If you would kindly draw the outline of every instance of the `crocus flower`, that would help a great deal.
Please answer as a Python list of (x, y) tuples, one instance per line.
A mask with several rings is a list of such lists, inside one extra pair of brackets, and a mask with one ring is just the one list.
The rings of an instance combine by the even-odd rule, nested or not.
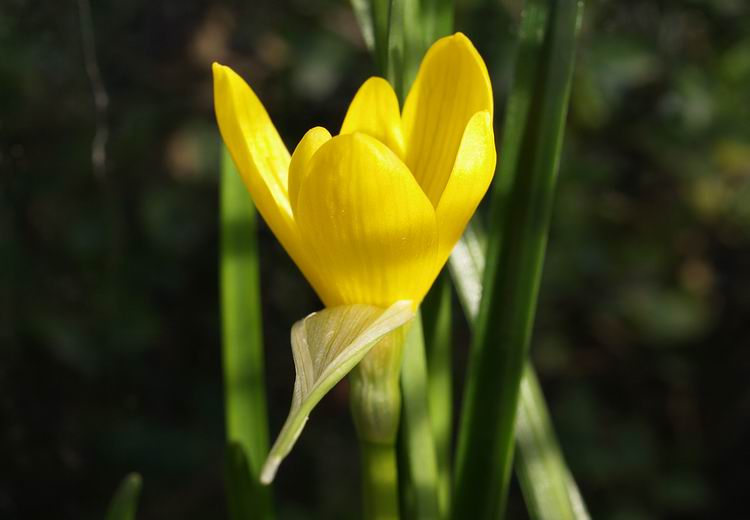
[(230, 68), (215, 63), (213, 67), (215, 87), (215, 109), (221, 134), (259, 212), (327, 307), (360, 304), (388, 307), (396, 301), (409, 300), (415, 307), (422, 301), (489, 186), (497, 162), (493, 130), (493, 95), (485, 64), (468, 38), (459, 33), (438, 40), (427, 52), (402, 110), (391, 86), (382, 78), (372, 77), (362, 85), (350, 105), (340, 131), (336, 137), (320, 126), (307, 131), (291, 156), (258, 98), (247, 84)]
[(470, 41), (461, 33), (438, 40), (427, 52), (401, 112), (394, 90), (385, 79), (374, 77), (364, 83), (351, 102), (338, 136), (319, 126), (306, 132), (291, 156), (259, 100), (248, 85), (230, 68), (214, 63), (215, 109), (221, 134), (259, 212), (328, 308), (294, 324), (291, 336), (296, 373), (291, 411), (262, 468), (261, 482), (269, 483), (301, 432), (313, 407), (339, 380), (352, 370), (352, 410), (360, 439), (381, 444), (395, 443), (399, 414), (398, 379), (405, 328), (440, 271), (491, 182), (496, 162), (493, 128), (493, 96), (486, 66)]

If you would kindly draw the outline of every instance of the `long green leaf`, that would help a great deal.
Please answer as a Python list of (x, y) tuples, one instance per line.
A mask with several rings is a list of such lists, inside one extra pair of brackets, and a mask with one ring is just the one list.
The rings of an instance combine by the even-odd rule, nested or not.
[(505, 163), (501, 162), (500, 177), (494, 189), (490, 218), (491, 225), (481, 305), (471, 352), (458, 449), (454, 518), (496, 518), (504, 516), (513, 457), (514, 429), (520, 383), (527, 357), (541, 276), (564, 129), (574, 58), (575, 44), (582, 6), (579, 0), (528, 0), (522, 20), (520, 48), (506, 122), (504, 138), (500, 150)]
[(229, 442), (226, 448), (225, 457), (225, 474), (227, 501), (229, 516), (230, 520), (249, 520), (262, 515), (262, 511), (258, 511), (258, 492), (257, 479), (252, 478), (249, 467), (248, 459), (242, 446), (239, 442)]
[(588, 520), (589, 517), (577, 487), (565, 464), (553, 430), (540, 385), (530, 364), (527, 364), (521, 384), (515, 430), (518, 451), (515, 467), (529, 512), (531, 518), (541, 520)]
[[(373, 25), (372, 32), (374, 36), (374, 47), (373, 51), (377, 70), (385, 78), (388, 70), (389, 48), (389, 31), (391, 4), (391, 0), (370, 0), (371, 20)], [(368, 33), (369, 29), (367, 27), (360, 25), (363, 35)], [(368, 23), (368, 19), (360, 17), (358, 20), (361, 24)]]
[(401, 377), (402, 404), (400, 446), (400, 454), (402, 473), (401, 483), (404, 497), (404, 517), (418, 519), (440, 519), (439, 508), (438, 470), (428, 396), (427, 363), (425, 353), (421, 314), (418, 313), (408, 333), (404, 347)]
[[(549, 520), (564, 519), (589, 520), (589, 516), (576, 483), (567, 467), (554, 432), (545, 400), (533, 367), (529, 362), (526, 367), (521, 384), (516, 423), (516, 446), (518, 451), (515, 466), (530, 516), (534, 520)], [(470, 325), (474, 324), (478, 311), (481, 295), (481, 279), (485, 264), (484, 231), (477, 222), (472, 222), (452, 254), (450, 260), (450, 268), (459, 298)]]
[(448, 35), (453, 31), (454, 9), (454, 0), (421, 0), (421, 24), (423, 28), (425, 45), (428, 47), (439, 38)]
[(428, 385), (427, 396), (436, 454), (438, 473), (438, 493), (440, 518), (445, 518), (449, 510), (451, 477), (453, 402), (452, 357), (453, 352), (452, 333), (452, 293), (450, 280), (444, 271), (422, 304), (422, 309), (425, 345), (427, 360)]
[[(239, 443), (247, 458), (247, 466), (252, 478), (245, 490), (255, 503), (255, 518), (270, 518), (272, 514), (270, 490), (260, 485), (258, 479), (262, 462), (268, 450), (268, 429), (265, 393), (261, 311), (256, 216), (252, 202), (226, 148), (222, 146), (220, 189), (220, 229), (221, 233), (220, 268), (223, 367), (224, 373), (226, 436), (229, 443)], [(229, 483), (230, 489), (244, 489), (239, 483)], [(230, 479), (237, 472), (229, 472)]]
[(369, 0), (351, 0), (352, 7), (362, 34), (366, 47), (370, 52), (374, 52), (375, 42), (373, 16), (373, 12)]
[(106, 516), (106, 520), (135, 520), (139, 497), (142, 486), (142, 479), (140, 475), (136, 473), (131, 473), (124, 478), (119, 486), (112, 499)]

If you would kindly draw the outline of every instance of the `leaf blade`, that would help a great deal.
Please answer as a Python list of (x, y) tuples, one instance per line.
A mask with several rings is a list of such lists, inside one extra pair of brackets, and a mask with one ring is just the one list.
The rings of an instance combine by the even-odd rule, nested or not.
[(106, 520), (135, 520), (138, 504), (138, 502), (142, 487), (142, 477), (137, 473), (131, 473), (126, 476), (118, 487), (112, 499), (106, 516)]
[(448, 274), (444, 270), (422, 304), (423, 323), (427, 368), (427, 399), (434, 440), (437, 466), (437, 478), (439, 517), (445, 519), (450, 508), (453, 410), (452, 333), (452, 290)]
[[(516, 441), (519, 456), (515, 465), (523, 493), (532, 520), (553, 520), (559, 516), (581, 520), (591, 520), (573, 476), (568, 468), (556, 437), (544, 396), (541, 391), (533, 365), (529, 362), (524, 372), (518, 404), (519, 409), (516, 427)], [(473, 221), (457, 245), (450, 259), (449, 267), (461, 305), (472, 328), (477, 316), (482, 289), (481, 280), (485, 262), (484, 245), (486, 241), (485, 233), (478, 221)], [(540, 452), (551, 462), (545, 465), (545, 472), (537, 471), (529, 467)], [(551, 507), (547, 495), (550, 491), (557, 496), (567, 493), (567, 505)], [(519, 429), (518, 425), (524, 413), (528, 419), (526, 428)], [(541, 418), (534, 419), (535, 414)]]
[(240, 445), (250, 478), (242, 484), (231, 480), (239, 475), (239, 470), (227, 472), (228, 491), (248, 494), (245, 498), (232, 498), (231, 493), (226, 497), (231, 501), (252, 501), (255, 505), (255, 518), (272, 518), (271, 494), (257, 482), (261, 463), (268, 449), (268, 429), (265, 387), (263, 344), (256, 215), (251, 199), (226, 148), (222, 144), (220, 176), (220, 273), (222, 340), (222, 356), (224, 383), (226, 441)]
[(553, 429), (540, 384), (529, 362), (526, 366), (521, 384), (516, 424), (516, 436), (517, 450), (516, 471), (530, 516), (533, 520), (589, 520), (589, 516), (577, 487), (565, 463)]
[(506, 119), (506, 128), (501, 149), (505, 162), (501, 163), (501, 175), (493, 191), (490, 232), (482, 299), (471, 354), (459, 441), (454, 513), (459, 517), (503, 518), (513, 456), (514, 428), (520, 383), (527, 356), (540, 283), (564, 126), (581, 4), (576, 0), (549, 1), (528, 0), (522, 20), (520, 52)]
[(401, 374), (402, 409), (400, 431), (400, 455), (403, 477), (400, 482), (405, 498), (405, 518), (440, 518), (437, 460), (433, 435), (433, 425), (430, 414), (428, 391), (427, 363), (425, 353), (421, 313), (418, 313), (406, 337)]

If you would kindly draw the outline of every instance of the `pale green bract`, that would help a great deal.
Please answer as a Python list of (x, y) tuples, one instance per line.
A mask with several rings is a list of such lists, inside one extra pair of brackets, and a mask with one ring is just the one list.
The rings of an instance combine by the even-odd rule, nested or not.
[(356, 366), (362, 359), (383, 337), (407, 323), (414, 317), (413, 302), (402, 300), (385, 309), (377, 306), (360, 304), (332, 307), (310, 315), (294, 324), (291, 335), (292, 348), (296, 374), (291, 409), (283, 427), (267, 458), (261, 473), (261, 482), (265, 484), (271, 483), (282, 460), (288, 455), (300, 434), (312, 410), (327, 392)]

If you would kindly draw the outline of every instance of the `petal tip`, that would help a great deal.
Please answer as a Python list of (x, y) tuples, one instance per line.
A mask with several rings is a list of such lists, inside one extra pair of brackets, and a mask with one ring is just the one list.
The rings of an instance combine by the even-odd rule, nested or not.
[(390, 84), (385, 78), (378, 76), (370, 76), (363, 84), (362, 86), (369, 85), (376, 83), (384, 84), (390, 86)]
[(449, 37), (454, 41), (456, 42), (467, 43), (472, 43), (471, 40), (462, 32), (458, 31)]
[(212, 72), (215, 78), (216, 76), (222, 75), (227, 67), (223, 65), (218, 62), (214, 61), (212, 64)]

